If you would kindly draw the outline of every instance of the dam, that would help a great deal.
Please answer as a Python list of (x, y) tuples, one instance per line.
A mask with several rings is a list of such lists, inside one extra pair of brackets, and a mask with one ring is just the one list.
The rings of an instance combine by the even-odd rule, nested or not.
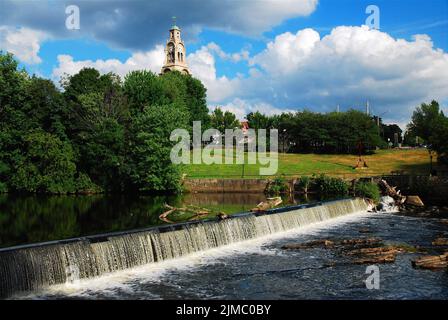
[(274, 209), (263, 213), (246, 213), (236, 214), (225, 220), (208, 220), (191, 222), (83, 237), (0, 249), (0, 298), (6, 298), (18, 293), (29, 292), (79, 279), (89, 279), (143, 265), (184, 257), (190, 254), (279, 233), (335, 218), (367, 210), (368, 205), (363, 199), (355, 198)]

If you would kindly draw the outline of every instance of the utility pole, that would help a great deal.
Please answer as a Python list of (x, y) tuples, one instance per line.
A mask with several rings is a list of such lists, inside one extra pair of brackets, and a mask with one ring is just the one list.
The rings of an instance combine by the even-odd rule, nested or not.
[(370, 113), (369, 107), (370, 108), (369, 104), (369, 100), (367, 100), (366, 105), (366, 114), (369, 115)]

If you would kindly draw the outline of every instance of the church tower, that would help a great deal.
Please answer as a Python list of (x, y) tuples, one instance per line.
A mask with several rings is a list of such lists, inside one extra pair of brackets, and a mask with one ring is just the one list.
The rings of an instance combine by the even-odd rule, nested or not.
[(184, 74), (190, 74), (190, 72), (186, 60), (186, 49), (184, 43), (181, 38), (181, 32), (180, 28), (176, 24), (176, 19), (177, 18), (173, 17), (173, 25), (170, 29), (169, 38), (166, 45), (165, 52), (165, 61), (163, 66), (161, 70), (161, 74), (176, 70)]

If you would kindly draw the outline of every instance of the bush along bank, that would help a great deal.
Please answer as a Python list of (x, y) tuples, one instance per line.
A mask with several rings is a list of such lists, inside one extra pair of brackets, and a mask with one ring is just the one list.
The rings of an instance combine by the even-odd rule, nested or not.
[[(303, 176), (289, 183), (284, 177), (277, 177), (268, 182), (265, 193), (270, 196), (276, 196), (289, 193), (310, 194), (314, 194), (326, 198), (330, 198), (344, 197), (351, 195), (372, 200), (375, 204), (379, 202), (381, 195), (380, 189), (377, 183), (359, 180), (360, 181), (347, 181), (343, 179), (334, 177), (330, 177), (323, 174), (318, 175), (308, 176)], [(294, 188), (290, 187), (293, 183)]]

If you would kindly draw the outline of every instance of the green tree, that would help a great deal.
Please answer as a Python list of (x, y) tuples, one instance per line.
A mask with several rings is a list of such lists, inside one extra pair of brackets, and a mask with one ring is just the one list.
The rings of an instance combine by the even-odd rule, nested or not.
[(174, 143), (169, 140), (171, 132), (176, 128), (188, 128), (188, 114), (183, 105), (172, 104), (168, 105), (144, 107), (143, 112), (132, 117), (130, 128), (130, 137), (127, 163), (127, 169), (131, 183), (137, 190), (142, 192), (155, 191), (170, 191), (175, 192), (180, 190), (180, 174), (179, 167), (172, 163), (170, 157), (170, 153)]
[(186, 104), (188, 107), (191, 122), (196, 121), (201, 121), (201, 125), (204, 130), (210, 127), (210, 119), (209, 110), (207, 106), (206, 97), (206, 89), (201, 81), (190, 76), (184, 76), (185, 78), (187, 89)]
[(154, 73), (147, 71), (132, 71), (125, 77), (124, 84), (124, 92), (126, 95), (131, 109), (134, 110), (142, 111), (145, 106), (156, 105), (162, 104), (164, 100), (163, 88), (163, 84)]
[(212, 113), (210, 117), (211, 123), (211, 127), (216, 129), (223, 133), (225, 132), (225, 129), (233, 129), (241, 127), (239, 122), (234, 114), (228, 111), (223, 112), (221, 108), (217, 107)]
[(20, 148), (23, 136), (27, 132), (29, 128), (27, 115), (23, 111), (23, 105), (26, 100), (26, 89), (29, 82), (29, 78), (25, 71), (18, 70), (18, 64), (11, 54), (3, 54), (0, 50), (0, 192), (7, 191), (10, 177), (14, 169), (21, 160), (22, 156), (20, 152)]
[(10, 183), (12, 189), (17, 191), (36, 192), (58, 193), (75, 192), (75, 184), (74, 180), (76, 171), (72, 149), (69, 143), (61, 141), (59, 138), (49, 133), (41, 132), (31, 133), (24, 137), (24, 143), (21, 149), (23, 153), (23, 157), (14, 169)]
[(440, 161), (444, 163), (448, 163), (448, 119), (440, 108), (439, 103), (433, 100), (430, 104), (423, 103), (414, 111), (411, 122), (408, 126), (408, 130), (415, 136), (421, 137), (428, 143), (428, 147), (430, 151), (432, 150), (437, 152)]

